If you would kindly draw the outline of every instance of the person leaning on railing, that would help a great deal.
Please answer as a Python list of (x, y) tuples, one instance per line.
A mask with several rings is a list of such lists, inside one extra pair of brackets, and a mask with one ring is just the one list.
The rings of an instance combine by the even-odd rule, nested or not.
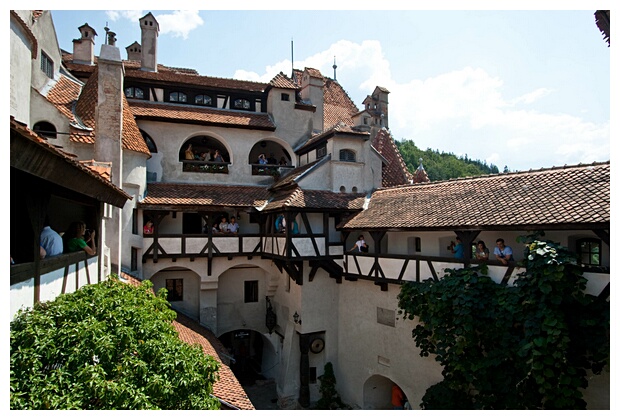
[(62, 237), (65, 241), (64, 249), (68, 252), (76, 252), (81, 250), (85, 251), (88, 255), (96, 255), (97, 251), (95, 237), (95, 231), (93, 230), (87, 233), (86, 228), (86, 224), (83, 222), (72, 222), (69, 228)]

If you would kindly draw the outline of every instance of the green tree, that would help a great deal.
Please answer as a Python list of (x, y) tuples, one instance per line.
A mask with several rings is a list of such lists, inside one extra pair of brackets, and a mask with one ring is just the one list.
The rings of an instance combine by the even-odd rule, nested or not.
[(102, 283), (85, 286), (73, 293), (62, 295), (53, 301), (34, 305), (32, 309), (19, 312), (10, 324), (10, 409), (185, 409), (219, 409), (219, 401), (211, 396), (213, 383), (217, 378), (218, 364), (213, 358), (205, 355), (199, 346), (191, 346), (181, 341), (171, 322), (176, 317), (165, 298), (165, 288), (156, 297), (152, 292), (152, 282), (146, 281), (139, 287), (128, 285), (112, 277)]
[(331, 410), (336, 409), (346, 409), (351, 408), (342, 402), (340, 397), (336, 389), (336, 380), (332, 363), (328, 362), (324, 367), (324, 373), (319, 378), (320, 382), (320, 388), (319, 390), (321, 397), (317, 403), (316, 408), (319, 409), (327, 409)]
[(430, 409), (565, 409), (586, 408), (579, 388), (586, 388), (588, 370), (599, 374), (609, 360), (609, 302), (584, 293), (586, 281), (573, 255), (557, 244), (535, 240), (529, 245), (525, 262), (526, 271), (520, 275), (513, 286), (498, 284), (488, 277), (486, 265), (447, 271), (447, 275), (437, 282), (432, 279), (419, 283), (408, 283), (402, 286), (398, 305), (407, 318), (419, 320), (413, 331), (413, 336), (422, 356), (434, 355), (443, 368), (443, 380), (427, 390), (421, 406)]

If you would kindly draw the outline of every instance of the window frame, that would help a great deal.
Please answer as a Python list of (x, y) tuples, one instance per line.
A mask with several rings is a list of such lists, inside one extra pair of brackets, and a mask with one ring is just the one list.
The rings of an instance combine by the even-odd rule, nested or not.
[[(211, 95), (205, 94), (199, 94), (194, 96), (194, 104), (202, 106), (213, 106), (213, 98)], [(204, 102), (205, 98), (208, 98), (209, 102), (207, 103)], [(199, 98), (201, 98), (203, 102), (199, 102)]]
[(40, 67), (44, 74), (45, 73), (48, 78), (53, 79), (54, 73), (54, 62), (42, 49), (41, 51), (41, 58)]
[(244, 280), (244, 303), (254, 303), (258, 302), (258, 288), (259, 290), (258, 280)]
[[(188, 95), (185, 93), (181, 91), (171, 91), (173, 92), (169, 92), (168, 97), (169, 102), (176, 103), (187, 103)], [(177, 99), (173, 99), (173, 95), (175, 95)]]
[[(589, 238), (581, 238), (576, 241), (576, 252), (578, 256), (580, 263), (590, 266), (594, 266), (598, 267), (602, 266), (602, 242), (600, 239), (588, 237)], [(585, 253), (582, 249), (583, 245), (587, 243), (591, 244), (590, 245)], [(595, 244), (598, 248), (598, 252), (592, 252), (592, 244)], [(598, 256), (598, 263), (592, 263), (594, 254)], [(588, 261), (584, 261), (583, 258), (584, 254), (588, 256)]]
[[(164, 287), (168, 290), (167, 298), (168, 302), (183, 301), (183, 295), (184, 289), (183, 278), (169, 278), (171, 279), (166, 278)], [(168, 286), (171, 282), (171, 287)], [(180, 287), (180, 293), (178, 292)]]
[(356, 153), (354, 150), (350, 149), (340, 149), (339, 154), (339, 161), (344, 162), (357, 162), (356, 157)]
[[(232, 101), (233, 110), (234, 109), (249, 111), (251, 110), (251, 102), (249, 99), (245, 98), (237, 98)], [(243, 104), (243, 105), (239, 105), (239, 103)], [(248, 104), (246, 108), (245, 104)]]
[[(134, 86), (128, 86), (130, 87), (125, 87), (124, 91), (125, 95), (127, 98), (143, 100), (146, 99), (145, 96), (145, 92), (142, 88)], [(137, 93), (138, 91), (141, 92), (141, 96), (138, 96)], [(130, 94), (127, 93), (130, 92)]]

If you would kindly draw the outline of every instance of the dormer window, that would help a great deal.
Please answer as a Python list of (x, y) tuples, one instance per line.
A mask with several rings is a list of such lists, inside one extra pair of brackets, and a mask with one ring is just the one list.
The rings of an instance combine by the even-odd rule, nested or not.
[(195, 98), (195, 104), (202, 105), (212, 105), (212, 99), (210, 96), (206, 95), (196, 95)]
[(340, 161), (349, 162), (356, 162), (356, 155), (354, 151), (349, 149), (341, 149), (339, 153), (339, 157)]
[(236, 109), (240, 109), (249, 110), (250, 108), (250, 101), (246, 99), (235, 99), (233, 103), (233, 107)]
[(324, 145), (316, 149), (316, 158), (319, 159), (327, 155), (327, 149), (326, 145)]
[(185, 93), (181, 92), (171, 92), (169, 96), (170, 103), (171, 102), (187, 103), (187, 96)]
[(127, 98), (144, 99), (144, 93), (143, 89), (136, 87), (129, 87), (125, 88), (125, 95)]

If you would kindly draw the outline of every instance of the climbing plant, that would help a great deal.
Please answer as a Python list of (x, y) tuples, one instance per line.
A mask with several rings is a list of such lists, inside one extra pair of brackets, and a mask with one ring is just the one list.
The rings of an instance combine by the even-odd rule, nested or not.
[(146, 281), (138, 288), (113, 279), (101, 283), (85, 286), (73, 293), (62, 295), (50, 302), (36, 304), (32, 309), (19, 312), (10, 325), (10, 409), (106, 409), (147, 410), (160, 409), (219, 409), (219, 401), (212, 396), (212, 386), (217, 376), (218, 365), (214, 359), (205, 355), (200, 347), (189, 345), (181, 341), (171, 322), (176, 317), (165, 298), (165, 288), (156, 296), (151, 292), (152, 283)]
[(567, 249), (549, 241), (532, 240), (527, 248), (524, 264), (526, 269), (511, 286), (496, 283), (489, 277), (486, 265), (446, 271), (446, 275), (438, 281), (431, 279), (421, 282), (403, 284), (398, 298), (400, 311), (406, 318), (418, 321), (412, 333), (422, 357), (433, 355), (443, 368), (443, 380), (427, 390), (421, 405), (427, 409), (565, 409), (586, 408), (580, 389), (588, 387), (587, 372), (600, 373), (609, 361), (609, 302), (585, 293), (586, 280), (574, 257)]

